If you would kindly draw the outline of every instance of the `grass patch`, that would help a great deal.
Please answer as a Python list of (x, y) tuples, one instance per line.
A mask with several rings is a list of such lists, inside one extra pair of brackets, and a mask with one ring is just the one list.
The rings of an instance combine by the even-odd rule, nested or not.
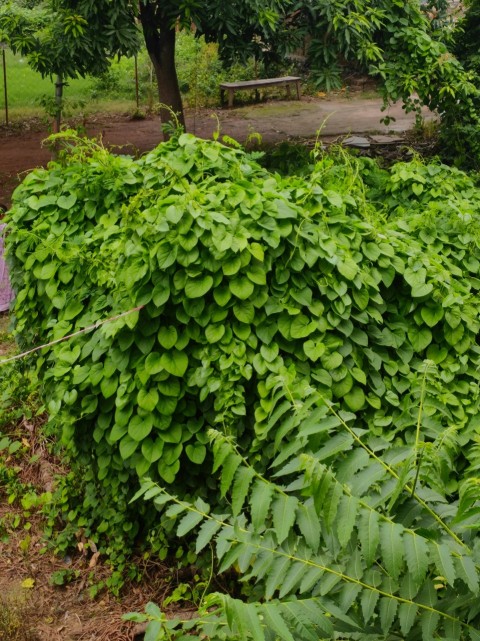
[(4, 595), (0, 595), (0, 639), (7, 641), (37, 641), (38, 637), (34, 631), (32, 631), (28, 624), (30, 618), (27, 605), (24, 599), (11, 597)]

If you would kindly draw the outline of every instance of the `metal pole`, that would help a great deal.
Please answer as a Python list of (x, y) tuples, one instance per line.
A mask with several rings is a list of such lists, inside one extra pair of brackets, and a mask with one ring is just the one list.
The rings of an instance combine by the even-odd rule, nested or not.
[(3, 69), (4, 89), (5, 111), (5, 121), (7, 126), (9, 125), (8, 102), (7, 82), (6, 67), (6, 58), (5, 49), (6, 48), (2, 47), (2, 55)]
[(139, 109), (139, 89), (138, 68), (138, 64), (137, 55), (134, 56), (135, 68), (135, 86), (136, 104), (137, 112)]
[(56, 107), (55, 116), (55, 133), (59, 133), (61, 126), (62, 109), (63, 93), (63, 89), (64, 83), (62, 74), (58, 73), (56, 78), (55, 87), (55, 103)]

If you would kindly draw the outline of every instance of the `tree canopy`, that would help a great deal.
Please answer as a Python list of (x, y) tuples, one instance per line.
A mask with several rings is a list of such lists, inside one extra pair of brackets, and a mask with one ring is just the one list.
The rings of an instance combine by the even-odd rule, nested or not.
[(0, 0), (0, 30), (6, 33), (12, 48), (27, 56), (31, 64), (43, 74), (60, 73), (69, 76), (98, 73), (106, 69), (112, 56), (130, 54), (138, 47), (140, 26), (156, 73), (160, 103), (165, 106), (161, 114), (163, 122), (171, 119), (171, 111), (177, 114), (183, 124), (183, 112), (175, 65), (175, 37), (177, 29), (195, 26), (197, 33), (218, 42), (221, 55), (225, 60), (254, 55), (268, 64), (281, 61), (300, 46), (305, 47), (311, 72), (326, 85), (338, 83), (343, 63), (350, 61), (381, 80), (385, 102), (403, 100), (407, 110), (420, 109), (422, 103), (446, 115), (452, 126), (467, 120), (474, 129), (478, 124), (477, 107), (478, 91), (473, 82), (474, 75), (466, 71), (449, 50), (448, 39), (438, 27), (437, 14), (422, 11), (417, 0), (378, 0), (374, 3), (364, 0), (237, 0), (228, 3), (221, 0), (186, 0), (180, 5), (172, 0), (143, 0), (138, 4), (129, 0), (118, 0), (114, 3), (104, 0), (27, 0), (36, 9), (26, 11), (20, 2)]

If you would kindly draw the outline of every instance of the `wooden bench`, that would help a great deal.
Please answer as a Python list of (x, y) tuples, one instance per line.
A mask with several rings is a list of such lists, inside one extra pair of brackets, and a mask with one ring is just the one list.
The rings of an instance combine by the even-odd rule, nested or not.
[(300, 77), (287, 76), (277, 78), (232, 82), (220, 83), (220, 95), (222, 107), (224, 103), (225, 90), (228, 92), (228, 106), (230, 109), (233, 105), (234, 97), (234, 92), (238, 90), (249, 90), (253, 89), (257, 90), (261, 88), (272, 86), (286, 86), (287, 96), (289, 99), (291, 95), (290, 87), (293, 83), (296, 88), (297, 99), (300, 100)]

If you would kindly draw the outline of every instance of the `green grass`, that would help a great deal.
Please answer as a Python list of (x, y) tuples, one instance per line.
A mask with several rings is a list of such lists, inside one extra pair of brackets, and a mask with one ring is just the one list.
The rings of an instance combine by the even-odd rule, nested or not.
[[(54, 96), (55, 89), (54, 80), (48, 77), (42, 78), (40, 74), (31, 69), (26, 59), (7, 50), (6, 55), (7, 83), (9, 118), (11, 122), (45, 116), (45, 110), (41, 104), (42, 98), (46, 97), (50, 98)], [(105, 111), (112, 112), (133, 112), (136, 107), (134, 99), (133, 60), (123, 60), (112, 64), (112, 68), (121, 70), (125, 75), (131, 73), (132, 83), (132, 99), (111, 95), (107, 92), (99, 92), (96, 88), (97, 81), (91, 77), (69, 80), (67, 85), (64, 89), (64, 97), (67, 103), (67, 110), (73, 114), (99, 112)], [(4, 122), (5, 98), (3, 90), (3, 73), (0, 73), (0, 123)], [(81, 100), (83, 106), (73, 106)]]
[[(44, 78), (30, 68), (26, 59), (7, 50), (6, 57), (8, 100), (9, 109), (24, 108), (29, 109), (39, 107), (39, 101), (44, 95), (54, 96), (54, 82), (49, 78)], [(92, 82), (90, 78), (83, 79), (70, 80), (65, 93), (68, 98), (74, 100), (85, 99), (90, 95)], [(2, 90), (0, 100), (0, 106), (4, 109), (5, 102)]]

